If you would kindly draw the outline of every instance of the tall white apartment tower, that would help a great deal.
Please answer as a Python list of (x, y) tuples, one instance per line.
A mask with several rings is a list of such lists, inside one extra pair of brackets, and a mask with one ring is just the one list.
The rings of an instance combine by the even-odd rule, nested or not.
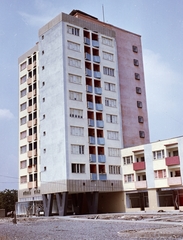
[(35, 214), (41, 207), (42, 202), (46, 217), (54, 214), (65, 215), (73, 212), (77, 214), (88, 213), (124, 211), (122, 175), (120, 152), (121, 148), (149, 142), (149, 135), (142, 58), (140, 36), (103, 23), (94, 17), (74, 9), (69, 15), (62, 13), (39, 30), (39, 41), (35, 47), (19, 58), (20, 74), (20, 107), (19, 176), (20, 180), (19, 189), (19, 200), (17, 207), (19, 214), (23, 213), (24, 209), (28, 209)]

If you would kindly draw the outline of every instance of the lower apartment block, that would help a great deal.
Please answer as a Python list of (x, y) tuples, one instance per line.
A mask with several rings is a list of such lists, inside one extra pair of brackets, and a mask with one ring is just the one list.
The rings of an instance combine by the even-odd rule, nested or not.
[(155, 211), (162, 210), (166, 211), (173, 210), (183, 210), (183, 188), (182, 184), (183, 180), (183, 136), (171, 139), (155, 142), (148, 144), (122, 149), (121, 153), (122, 155), (123, 182), (125, 210), (126, 212), (149, 211)]

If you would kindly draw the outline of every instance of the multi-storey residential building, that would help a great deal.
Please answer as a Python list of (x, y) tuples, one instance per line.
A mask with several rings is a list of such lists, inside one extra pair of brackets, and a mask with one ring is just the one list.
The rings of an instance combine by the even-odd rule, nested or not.
[(125, 195), (124, 200), (125, 200), (126, 212), (146, 210), (147, 211), (154, 211), (162, 210), (166, 211), (170, 210), (183, 209), (183, 190), (182, 186), (183, 180), (183, 137), (177, 137), (179, 138), (174, 138), (143, 145), (127, 148), (121, 149), (122, 155), (123, 183)]
[(17, 206), (19, 212), (23, 212), (26, 206), (38, 206), (43, 200), (45, 215), (51, 215), (54, 211), (63, 216), (69, 211), (77, 213), (92, 212), (102, 212), (123, 211), (124, 208), (120, 148), (149, 143), (149, 136), (146, 101), (141, 42), (141, 37), (136, 34), (126, 31), (100, 21), (96, 18), (77, 10), (73, 10), (69, 15), (62, 13), (39, 30), (39, 41), (34, 48), (22, 55), (19, 59), (20, 112), (19, 171), (20, 182), (19, 187), (19, 202)]

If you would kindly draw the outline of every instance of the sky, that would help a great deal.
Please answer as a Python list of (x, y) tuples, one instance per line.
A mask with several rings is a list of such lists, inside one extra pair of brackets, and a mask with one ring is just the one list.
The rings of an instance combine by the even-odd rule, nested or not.
[(0, 74), (0, 190), (9, 189), (18, 189), (18, 183), (18, 110), (18, 57), (34, 46), (38, 40), (38, 30), (41, 27), (61, 12), (69, 13), (74, 9), (78, 9), (96, 17), (103, 22), (102, 4), (104, 7), (104, 18), (106, 22), (124, 29), (141, 35), (142, 39), (143, 56), (146, 88), (150, 135), (151, 142), (175, 137), (183, 135), (183, 112), (181, 107), (183, 102), (183, 1), (181, 0), (80, 0), (0, 0), (0, 65), (1, 69)]

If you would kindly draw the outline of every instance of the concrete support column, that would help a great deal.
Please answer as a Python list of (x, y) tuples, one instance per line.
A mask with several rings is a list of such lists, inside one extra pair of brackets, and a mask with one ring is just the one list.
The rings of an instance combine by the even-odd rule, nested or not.
[(150, 208), (148, 209), (153, 211), (158, 209), (159, 205), (158, 195), (156, 189), (149, 189), (148, 192), (149, 207)]
[(43, 199), (43, 204), (44, 208), (45, 216), (51, 216), (52, 214), (53, 199), (53, 194), (44, 194), (42, 195)]
[(62, 193), (56, 193), (56, 198), (57, 204), (59, 215), (60, 216), (65, 216), (67, 213), (67, 208), (68, 196), (68, 192), (64, 192)]
[(74, 213), (78, 215), (82, 213), (83, 196), (83, 193), (79, 193), (77, 194), (72, 194), (72, 201), (74, 209)]
[(92, 192), (87, 192), (86, 194), (88, 209), (90, 214), (96, 214), (98, 211), (98, 204), (99, 192), (95, 192), (91, 193)]

